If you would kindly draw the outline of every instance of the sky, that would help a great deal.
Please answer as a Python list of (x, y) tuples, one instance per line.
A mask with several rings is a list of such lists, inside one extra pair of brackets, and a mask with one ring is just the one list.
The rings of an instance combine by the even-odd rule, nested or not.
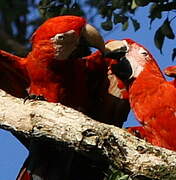
[[(149, 30), (149, 19), (147, 19), (148, 11), (146, 8), (142, 8), (137, 11), (135, 17), (140, 21), (141, 25), (141, 29), (136, 32), (135, 33), (131, 24), (130, 28), (126, 31), (121, 31), (121, 27), (117, 28), (111, 32), (107, 32), (103, 31), (102, 33), (104, 36), (105, 40), (113, 39), (117, 39), (130, 38), (134, 40), (143, 45), (148, 49), (155, 58), (157, 61), (161, 69), (163, 69), (166, 67), (170, 65), (174, 65), (175, 63), (176, 62), (172, 62), (171, 57), (172, 50), (175, 46), (176, 44), (175, 40), (165, 40), (165, 42), (163, 48), (163, 54), (160, 54), (160, 52), (154, 45), (153, 39), (154, 35), (154, 30), (161, 25), (162, 21), (157, 20), (153, 22), (152, 28), (153, 29)], [(24, 161), (28, 154), (28, 152), (22, 144), (14, 137), (8, 132), (0, 129), (0, 180), (15, 180), (16, 177)], [(134, 117), (132, 113), (130, 113), (128, 120), (125, 124), (125, 126), (129, 127), (130, 126), (134, 126), (138, 124)], [(100, 25), (101, 17), (97, 17), (95, 23), (99, 29)], [(33, 16), (37, 15), (37, 11), (33, 14)], [(176, 24), (172, 24), (175, 26)]]

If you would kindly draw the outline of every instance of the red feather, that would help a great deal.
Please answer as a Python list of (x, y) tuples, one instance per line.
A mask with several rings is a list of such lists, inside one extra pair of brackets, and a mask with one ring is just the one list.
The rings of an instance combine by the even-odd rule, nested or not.
[(27, 96), (27, 93), (26, 88), (28, 88), (29, 84), (29, 78), (26, 71), (24, 66), (25, 60), (26, 59), (21, 58), (11, 54), (4, 51), (0, 50), (0, 89), (2, 89), (12, 95), (18, 97), (23, 97), (23, 98)]
[[(129, 111), (128, 94), (125, 86), (122, 81), (112, 74), (110, 68), (112, 63), (113, 64), (118, 62), (112, 59), (103, 58), (100, 52), (98, 51), (89, 56), (82, 59), (71, 59), (68, 61), (57, 61), (53, 59), (54, 55), (53, 50), (48, 41), (44, 41), (41, 45), (40, 42), (26, 58), (22, 59), (7, 53), (6, 54), (5, 59), (2, 59), (8, 68), (12, 69), (16, 78), (15, 81), (14, 92), (18, 92), (18, 88), (22, 90), (29, 86), (30, 90), (29, 92), (36, 95), (42, 95), (50, 102), (60, 102), (65, 105), (78, 109), (91, 116), (106, 123), (113, 124), (121, 126), (126, 119)], [(27, 162), (20, 172), (17, 180), (31, 180), (33, 174), (36, 174), (36, 169), (29, 174)], [(51, 155), (49, 151), (44, 152), (39, 152), (44, 155), (45, 162), (50, 161), (45, 158)], [(41, 164), (40, 170), (40, 174), (45, 174), (47, 176), (45, 167)], [(16, 86), (19, 77), (23, 77), (24, 82), (19, 82), (20, 87)], [(12, 65), (6, 64), (8, 59), (11, 64)], [(23, 87), (24, 83), (27, 86)], [(15, 72), (19, 70), (19, 73)], [(8, 69), (5, 71), (9, 72)], [(111, 76), (111, 78), (107, 77)]]
[(174, 84), (175, 88), (176, 86), (176, 66), (170, 66), (164, 69), (165, 76), (166, 75), (170, 77), (173, 77), (174, 79), (174, 80), (169, 82), (172, 84)]
[[(121, 126), (126, 119), (130, 108), (128, 100), (128, 94), (125, 86), (111, 71), (111, 64), (116, 63), (118, 61), (102, 57), (102, 55), (99, 51), (85, 58), (69, 58), (65, 60), (56, 60), (56, 50), (51, 39), (54, 36), (59, 33), (63, 33), (71, 30), (75, 30), (79, 37), (80, 33), (86, 22), (84, 18), (73, 16), (63, 16), (49, 19), (37, 29), (32, 38), (33, 48), (26, 58), (21, 58), (2, 51), (0, 51), (0, 71), (7, 73), (7, 79), (11, 79), (9, 85), (2, 84), (3, 89), (18, 97), (25, 97), (26, 93), (26, 88), (28, 88), (28, 92), (37, 96), (42, 96), (49, 102), (59, 102), (67, 106), (77, 109), (94, 118), (110, 124), (113, 124)], [(53, 170), (49, 166), (56, 168), (61, 157), (58, 155), (58, 151), (52, 152), (48, 146), (44, 145), (44, 148), (40, 146), (33, 146), (29, 156), (18, 176), (18, 180), (32, 180), (36, 174), (42, 179), (46, 179), (50, 177)], [(2, 82), (6, 82), (6, 79), (1, 78)], [(58, 176), (59, 171), (55, 171), (57, 178)], [(33, 151), (38, 151), (34, 156)]]
[(75, 16), (71, 16), (65, 15), (67, 16), (63, 16), (55, 17), (51, 18), (46, 21), (37, 29), (33, 35), (31, 41), (32, 39), (33, 44), (37, 43), (42, 40), (47, 40), (51, 38), (57, 34), (66, 32), (70, 30), (75, 30), (79, 36), (82, 29), (82, 27), (84, 27), (86, 23), (86, 21), (84, 18)]
[[(155, 145), (176, 151), (176, 141), (175, 137), (176, 133), (175, 129), (176, 125), (176, 90), (174, 84), (169, 82), (165, 79), (152, 55), (147, 51), (148, 55), (143, 58), (145, 63), (141, 72), (134, 80), (131, 84), (129, 88), (129, 94), (130, 104), (133, 111), (135, 115), (138, 120), (142, 125), (142, 127), (135, 127), (129, 128), (129, 131), (135, 133), (135, 130), (143, 138), (154, 145)], [(131, 54), (136, 57), (138, 52), (133, 48)], [(135, 47), (137, 48), (144, 47), (134, 42)], [(130, 41), (129, 45), (133, 45), (132, 41)], [(129, 60), (133, 56), (128, 55)]]

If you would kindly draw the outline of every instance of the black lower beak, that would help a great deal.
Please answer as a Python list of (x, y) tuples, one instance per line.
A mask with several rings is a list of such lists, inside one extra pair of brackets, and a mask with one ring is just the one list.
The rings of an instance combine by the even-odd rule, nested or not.
[(127, 60), (124, 56), (123, 58), (121, 58), (119, 62), (117, 64), (113, 64), (111, 65), (112, 73), (113, 73), (118, 77), (123, 80), (129, 80), (132, 74), (132, 69), (130, 64), (128, 60), (128, 58)]
[(123, 47), (114, 51), (108, 52), (105, 54), (105, 57), (115, 59), (118, 61), (117, 64), (112, 64), (111, 67), (112, 73), (116, 75), (118, 77), (123, 80), (127, 80), (131, 77), (132, 73), (132, 69), (130, 64), (128, 60), (125, 56), (125, 55), (127, 51), (126, 47)]

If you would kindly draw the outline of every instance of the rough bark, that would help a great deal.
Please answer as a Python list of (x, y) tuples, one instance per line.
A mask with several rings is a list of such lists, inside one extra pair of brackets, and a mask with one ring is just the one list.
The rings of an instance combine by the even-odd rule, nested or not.
[(153, 179), (164, 179), (171, 180), (176, 179), (176, 153), (163, 148), (155, 147), (131, 135), (124, 130), (113, 126), (97, 122), (77, 111), (59, 104), (45, 102), (43, 101), (28, 101), (24, 104), (22, 99), (15, 98), (7, 94), (1, 90), (0, 93), (0, 105), (1, 109), (0, 114), (0, 128), (14, 132), (30, 139), (47, 140), (51, 141), (58, 149), (65, 148), (74, 150), (85, 154), (91, 158), (97, 157), (98, 158), (104, 158), (111, 163), (121, 169), (125, 170), (134, 177), (140, 175)]

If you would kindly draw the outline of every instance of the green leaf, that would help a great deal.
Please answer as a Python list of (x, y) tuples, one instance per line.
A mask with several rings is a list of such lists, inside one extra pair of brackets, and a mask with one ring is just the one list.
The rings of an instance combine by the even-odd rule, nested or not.
[(124, 15), (118, 14), (114, 14), (114, 19), (113, 20), (114, 24), (121, 23), (123, 24), (124, 23), (127, 21), (128, 21), (128, 17)]
[(86, 5), (88, 5), (94, 7), (98, 7), (102, 2), (99, 0), (92, 0), (94, 1), (91, 0), (90, 1), (86, 1)]
[(167, 17), (166, 19), (161, 27), (162, 31), (162, 32), (166, 37), (170, 39), (174, 39), (175, 38), (175, 34), (174, 34), (172, 29), (170, 25), (170, 23)]
[(172, 60), (173, 62), (176, 56), (176, 48), (174, 48), (172, 54)]
[(148, 0), (135, 0), (136, 5), (141, 6), (145, 6), (149, 4), (151, 2)]
[(67, 4), (71, 4), (71, 0), (58, 0), (62, 3)]
[(112, 30), (113, 24), (111, 20), (106, 20), (106, 21), (101, 23), (102, 28), (107, 31), (108, 31)]
[[(67, 15), (69, 13), (69, 9), (65, 7), (61, 7), (63, 8), (60, 8), (60, 13), (58, 14), (62, 16), (63, 15)], [(56, 12), (57, 12), (57, 11), (56, 10)]]
[(108, 6), (104, 6), (100, 7), (99, 11), (103, 18), (104, 17), (109, 17), (109, 20), (112, 16), (112, 10), (111, 6), (107, 5)]
[(138, 6), (135, 1), (135, 0), (132, 1), (131, 9), (134, 10), (138, 7)]
[(140, 29), (140, 24), (136, 19), (130, 18), (132, 22), (135, 32), (136, 31), (139, 29)]
[(122, 31), (123, 31), (127, 30), (129, 25), (128, 21), (125, 21), (122, 26)]
[(155, 45), (160, 51), (162, 54), (162, 49), (164, 41), (165, 36), (162, 31), (161, 26), (156, 32), (154, 38)]
[(120, 178), (120, 174), (119, 171), (117, 171), (111, 175), (109, 179), (110, 180), (118, 180)]
[(100, 7), (99, 12), (102, 16), (102, 17), (106, 17), (107, 11), (108, 11), (106, 6), (102, 6), (104, 7)]
[(151, 7), (150, 8), (150, 12), (149, 10), (150, 15), (148, 17), (151, 19), (150, 23), (150, 27), (152, 23), (155, 18), (161, 19), (162, 15), (161, 13), (161, 9), (159, 7), (155, 2), (154, 5), (153, 3)]
[(121, 176), (118, 180), (128, 180), (129, 179), (129, 175), (123, 175), (125, 176)]
[(70, 14), (78, 16), (83, 16), (84, 17), (85, 16), (84, 11), (83, 11), (78, 3), (74, 3), (71, 7), (70, 10)]
[(124, 4), (124, 0), (112, 0), (112, 8), (114, 9), (118, 9), (122, 8), (123, 4)]
[(166, 19), (159, 29), (157, 30), (154, 37), (154, 41), (156, 46), (160, 51), (162, 54), (162, 49), (165, 37), (170, 38), (168, 39), (173, 39), (175, 38), (175, 34), (174, 34), (172, 29), (170, 25), (170, 23), (167, 17)]

